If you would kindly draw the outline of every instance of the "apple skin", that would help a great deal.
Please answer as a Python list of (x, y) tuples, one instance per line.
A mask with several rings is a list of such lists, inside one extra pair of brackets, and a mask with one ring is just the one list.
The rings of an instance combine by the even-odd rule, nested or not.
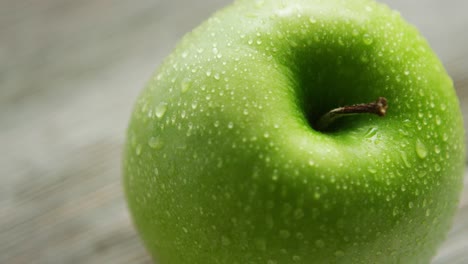
[[(147, 248), (158, 263), (269, 263), (428, 263), (449, 230), (461, 190), (465, 156), (463, 123), (452, 81), (427, 43), (414, 27), (407, 24), (398, 13), (381, 4), (364, 0), (253, 1), (241, 0), (222, 10), (185, 37), (170, 56), (165, 60), (138, 99), (130, 122), (124, 157), (124, 184), (129, 207), (135, 224)], [(340, 119), (326, 132), (315, 131), (310, 124), (327, 111), (339, 106), (373, 101), (380, 96), (387, 97), (389, 104), (388, 115), (382, 118), (365, 114)]]

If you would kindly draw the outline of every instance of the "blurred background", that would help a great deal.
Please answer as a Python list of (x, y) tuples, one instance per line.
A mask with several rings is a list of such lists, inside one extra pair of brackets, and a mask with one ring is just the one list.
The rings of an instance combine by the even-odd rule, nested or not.
[[(230, 0), (141, 0), (135, 1), (111, 0), (0, 0), (0, 263), (151, 263), (131, 224), (122, 193), (121, 182), (121, 154), (127, 122), (135, 99), (153, 72), (181, 37), (219, 8), (228, 4)], [(467, 125), (468, 118), (468, 0), (428, 0), (424, 1), (384, 0), (388, 5), (399, 10), (406, 19), (420, 28), (442, 60), (455, 83)], [(432, 263), (468, 263), (468, 189), (465, 188), (460, 209), (448, 239)], [(465, 175), (465, 187), (468, 187), (468, 179)]]

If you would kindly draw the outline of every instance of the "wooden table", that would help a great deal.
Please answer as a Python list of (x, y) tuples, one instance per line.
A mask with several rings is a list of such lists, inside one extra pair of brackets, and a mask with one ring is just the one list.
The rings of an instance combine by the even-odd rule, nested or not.
[[(64, 0), (2, 0), (0, 7), (0, 263), (150, 263), (150, 259), (131, 225), (122, 194), (121, 181), (121, 153), (125, 130), (135, 98), (164, 56), (168, 54), (182, 35), (197, 25), (216, 9), (227, 4), (228, 0), (142, 0), (136, 1), (84, 0), (80, 1)], [(464, 114), (468, 118), (468, 1), (460, 0), (445, 1), (433, 0), (422, 1), (388, 0), (389, 5), (398, 9), (411, 22), (418, 26), (440, 56), (454, 80)], [(468, 263), (468, 188), (465, 188), (460, 209), (448, 239), (433, 263)]]

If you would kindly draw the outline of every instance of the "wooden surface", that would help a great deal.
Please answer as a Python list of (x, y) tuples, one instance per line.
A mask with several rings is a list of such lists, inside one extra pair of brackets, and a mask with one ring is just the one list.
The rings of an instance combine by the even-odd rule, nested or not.
[[(121, 181), (121, 153), (125, 130), (133, 102), (153, 71), (182, 35), (198, 24), (218, 8), (227, 4), (227, 0), (151, 0), (132, 1), (84, 0), (80, 1), (64, 0), (0, 0), (0, 263), (151, 263), (131, 224), (122, 194)], [(468, 18), (466, 14), (468, 2), (464, 0), (441, 1), (437, 0), (418, 1), (388, 0), (389, 5), (400, 10), (403, 16), (418, 26), (440, 56), (454, 80), (464, 114), (468, 118)], [(448, 239), (433, 263), (468, 263), (468, 188), (465, 188), (460, 209)]]

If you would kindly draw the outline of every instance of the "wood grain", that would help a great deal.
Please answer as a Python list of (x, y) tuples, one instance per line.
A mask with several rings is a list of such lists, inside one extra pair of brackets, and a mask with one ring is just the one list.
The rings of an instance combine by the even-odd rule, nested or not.
[[(0, 263), (147, 263), (151, 262), (131, 224), (121, 190), (121, 153), (125, 130), (134, 100), (150, 75), (183, 34), (197, 25), (214, 11), (230, 2), (212, 0), (194, 1), (190, 0), (128, 1), (17, 0), (13, 1), (0, 1), (0, 257)], [(466, 34), (468, 1), (442, 1), (432, 0), (417, 4), (405, 0), (388, 1), (389, 5), (400, 10), (403, 16), (419, 27), (439, 55), (454, 79), (464, 115), (468, 118), (468, 38)], [(468, 194), (465, 188), (460, 209), (448, 239), (433, 263), (468, 263)]]

